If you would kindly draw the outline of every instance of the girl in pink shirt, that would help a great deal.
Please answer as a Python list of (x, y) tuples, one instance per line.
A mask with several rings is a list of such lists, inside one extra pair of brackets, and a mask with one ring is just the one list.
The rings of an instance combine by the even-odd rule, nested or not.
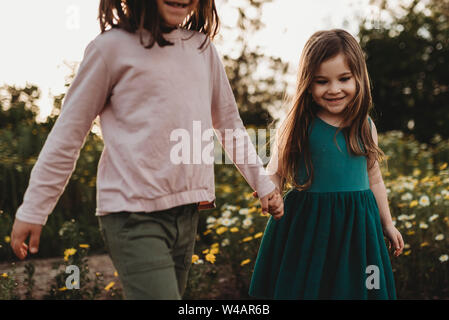
[[(73, 171), (82, 146), (95, 118), (99, 116), (105, 146), (98, 166), (97, 183), (97, 212), (101, 231), (113, 262), (120, 276), (126, 299), (180, 299), (184, 291), (194, 246), (199, 209), (214, 207), (215, 196), (213, 162), (203, 146), (215, 133), (231, 158), (250, 185), (259, 195), (264, 213), (269, 211), (277, 220), (283, 215), (283, 203), (278, 191), (267, 176), (241, 121), (228, 79), (215, 47), (210, 41), (217, 33), (219, 21), (213, 0), (133, 1), (100, 0), (99, 13), (101, 33), (87, 46), (77, 74), (67, 93), (60, 115), (48, 137), (31, 174), (29, 185), (17, 213), (11, 236), (11, 245), (18, 258), (25, 259), (28, 249), (26, 239), (30, 236), (30, 253), (37, 253), (41, 230), (63, 191)], [(181, 142), (183, 155), (179, 156), (179, 136), (190, 138)], [(234, 135), (224, 134), (230, 129), (239, 133), (234, 147)]]

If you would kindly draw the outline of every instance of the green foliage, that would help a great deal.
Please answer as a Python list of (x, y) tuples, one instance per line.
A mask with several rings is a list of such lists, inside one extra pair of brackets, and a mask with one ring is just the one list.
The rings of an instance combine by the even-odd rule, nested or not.
[[(37, 110), (36, 101), (39, 97), (39, 91), (37, 87), (29, 85), (23, 89), (12, 86), (5, 86), (0, 88), (0, 207), (0, 235), (9, 235), (13, 224), (15, 214), (23, 199), (24, 193), (28, 185), (30, 174), (47, 137), (57, 118), (57, 111), (43, 123), (36, 122)], [(62, 244), (53, 240), (63, 222), (75, 218), (80, 220), (81, 226), (80, 232), (92, 246), (92, 250), (103, 252), (104, 246), (98, 230), (98, 223), (95, 216), (96, 178), (97, 165), (103, 148), (103, 143), (100, 137), (90, 132), (87, 138), (77, 163), (75, 171), (42, 232), (38, 257), (46, 257), (53, 256), (62, 249)], [(8, 246), (0, 246), (0, 260), (7, 260), (12, 259), (12, 252)], [(57, 96), (55, 100), (55, 111), (60, 106), (63, 96)]]
[(449, 80), (447, 69), (449, 62), (449, 0), (410, 1), (398, 6), (398, 1), (374, 0), (373, 2), (379, 5), (382, 16), (388, 16), (383, 20), (376, 19), (374, 14), (362, 20), (359, 33), (361, 45), (367, 56), (367, 64), (373, 86), (373, 101), (381, 119), (379, 123), (379, 131), (399, 130), (405, 133), (413, 133), (419, 141), (429, 142), (436, 132), (445, 138), (449, 137), (449, 114), (447, 110), (449, 98)]
[(30, 262), (25, 265), (25, 271), (26, 277), (24, 281), (24, 284), (26, 287), (25, 299), (29, 300), (33, 299), (33, 290), (35, 283), (35, 282), (33, 278), (35, 271), (35, 267), (33, 263)]
[[(64, 250), (64, 262), (59, 263), (54, 266), (54, 270), (60, 270), (51, 286), (50, 292), (43, 298), (51, 300), (91, 300), (98, 299), (102, 293), (104, 286), (103, 274), (99, 273), (95, 273), (95, 278), (91, 280), (87, 257), (88, 250), (90, 246), (80, 241), (78, 224), (73, 220), (63, 224), (59, 232), (62, 242), (67, 249)], [(69, 275), (66, 271), (68, 266), (76, 266), (79, 270), (79, 288), (67, 288), (66, 283)], [(109, 292), (116, 296), (115, 288)], [(77, 284), (72, 282), (73, 287)]]
[(19, 296), (17, 292), (18, 283), (16, 280), (16, 271), (15, 264), (12, 264), (11, 272), (0, 274), (0, 300), (15, 300), (19, 299)]
[[(264, 26), (260, 19), (262, 12), (263, 5), (273, 0), (252, 0), (235, 9), (239, 15), (235, 26), (224, 25), (224, 33), (226, 33), (226, 29), (239, 30), (231, 52), (223, 56), (223, 63), (232, 88), (243, 123), (247, 126), (252, 125), (258, 127), (265, 127), (274, 121), (269, 111), (277, 110), (281, 107), (288, 84), (286, 80), (286, 76), (288, 71), (288, 64), (284, 62), (279, 58), (268, 56), (257, 46), (255, 48), (249, 45), (247, 39), (255, 34)], [(232, 1), (227, 3), (231, 5)]]

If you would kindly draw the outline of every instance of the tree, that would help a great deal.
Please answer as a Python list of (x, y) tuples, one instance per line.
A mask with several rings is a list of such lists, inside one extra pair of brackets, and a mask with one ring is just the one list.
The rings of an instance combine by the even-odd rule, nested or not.
[[(239, 110), (241, 118), (246, 126), (265, 127), (274, 120), (269, 113), (271, 108), (278, 109), (281, 105), (288, 83), (285, 79), (288, 68), (288, 64), (284, 62), (279, 58), (268, 56), (262, 53), (259, 46), (251, 47), (246, 40), (257, 33), (264, 26), (260, 19), (262, 13), (263, 5), (273, 0), (246, 0), (243, 5), (241, 1), (236, 9), (238, 14), (236, 26), (227, 26), (223, 22), (225, 33), (231, 29), (238, 30), (237, 37), (233, 40), (232, 53), (224, 55), (223, 61)], [(225, 0), (226, 5), (230, 5), (231, 1)]]
[(414, 134), (418, 140), (425, 142), (431, 142), (431, 138), (437, 133), (444, 137), (449, 137), (449, 114), (447, 110), (449, 103), (449, 75), (447, 71), (449, 63), (449, 0), (434, 0), (422, 1), (414, 0), (410, 3), (397, 6), (397, 1), (379, 0), (370, 1), (379, 7), (380, 12), (387, 13), (391, 21), (368, 18), (362, 20), (359, 34), (361, 45), (367, 56), (367, 63), (373, 86), (373, 97), (375, 108), (379, 114), (379, 131), (398, 130)]

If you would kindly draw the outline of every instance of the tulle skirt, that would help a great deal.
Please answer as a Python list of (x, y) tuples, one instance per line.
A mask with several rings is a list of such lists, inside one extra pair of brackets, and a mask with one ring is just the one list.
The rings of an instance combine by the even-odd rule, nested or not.
[(374, 195), (370, 189), (359, 191), (333, 192), (302, 192), (292, 189), (284, 197), (284, 215), (279, 222), (270, 217), (263, 236), (251, 281), (249, 293), (251, 297), (268, 299), (396, 299), (395, 285), (388, 250), (385, 243), (377, 205)]

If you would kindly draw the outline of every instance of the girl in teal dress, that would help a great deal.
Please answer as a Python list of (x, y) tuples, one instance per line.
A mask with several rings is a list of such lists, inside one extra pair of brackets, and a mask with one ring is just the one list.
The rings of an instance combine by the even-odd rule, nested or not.
[(379, 166), (384, 156), (378, 145), (377, 129), (369, 116), (372, 106), (369, 78), (362, 50), (356, 40), (344, 30), (317, 31), (307, 42), (301, 55), (296, 93), (290, 110), (278, 132), (275, 149), (267, 169), (276, 185), (282, 190), (291, 187), (284, 196), (284, 216), (279, 220), (270, 218), (263, 236), (250, 285), (249, 295), (257, 298), (280, 299), (396, 299), (395, 285), (388, 250), (385, 243), (384, 234), (395, 257), (402, 253), (404, 243), (401, 235), (393, 224), (388, 205), (387, 194)]

